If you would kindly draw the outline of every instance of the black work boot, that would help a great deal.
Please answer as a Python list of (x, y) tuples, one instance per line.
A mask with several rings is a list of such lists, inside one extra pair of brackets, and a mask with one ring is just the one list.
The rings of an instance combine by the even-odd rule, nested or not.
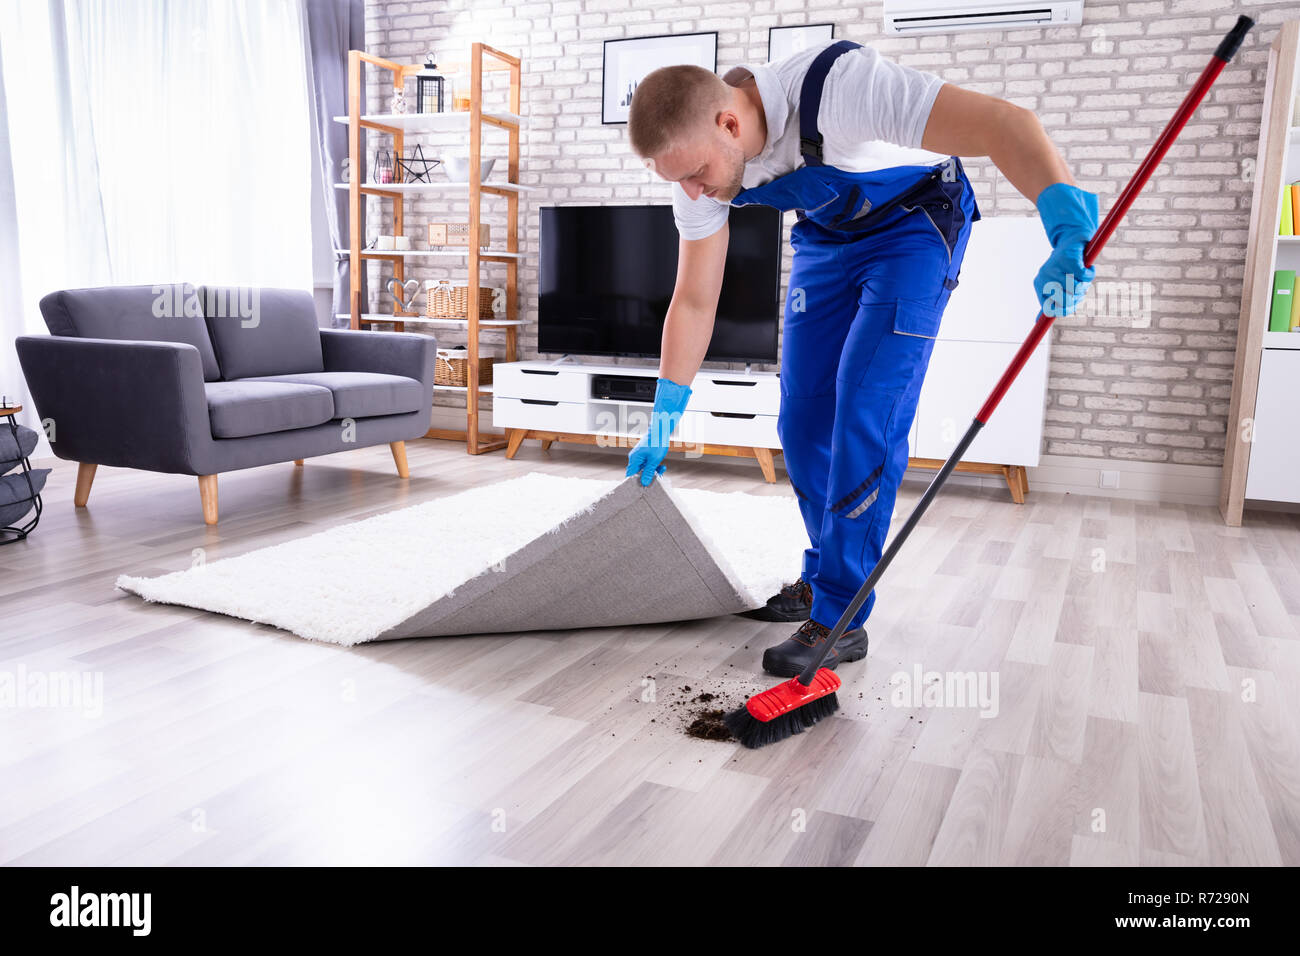
[[(762, 661), (764, 670), (778, 677), (793, 677), (799, 674), (821, 650), (830, 633), (830, 629), (809, 619), (787, 640), (766, 650)], [(860, 660), (866, 656), (868, 648), (868, 638), (864, 626), (844, 632), (822, 665), (833, 670), (841, 663)]]
[(790, 622), (808, 620), (813, 600), (811, 586), (800, 577), (792, 584), (784, 585), (779, 592), (768, 600), (765, 607), (743, 612), (744, 616), (757, 620), (779, 622)]

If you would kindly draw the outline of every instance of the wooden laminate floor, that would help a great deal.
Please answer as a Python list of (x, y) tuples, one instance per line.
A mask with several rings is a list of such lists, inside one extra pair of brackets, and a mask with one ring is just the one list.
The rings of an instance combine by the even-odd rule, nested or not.
[[(1242, 529), (1225, 528), (1215, 509), (1033, 492), (1022, 508), (1001, 491), (948, 486), (878, 588), (868, 660), (843, 667), (842, 714), (807, 734), (758, 751), (685, 736), (682, 702), (708, 691), (732, 702), (775, 681), (759, 674), (761, 650), (793, 629), (736, 617), (649, 627), (405, 641), (347, 649), (309, 643), (265, 627), (180, 608), (147, 605), (113, 588), (118, 573), (164, 573), (537, 469), (576, 476), (619, 477), (623, 457), (529, 442), (513, 462), (499, 452), (474, 459), (449, 441), (410, 444), (411, 480), (397, 479), (387, 447), (221, 476), (221, 525), (203, 526), (196, 480), (101, 468), (87, 510), (72, 509), (75, 465), (57, 463), (40, 528), (27, 543), (0, 548), (0, 678), (76, 676), (89, 682), (80, 706), (42, 706), (31, 698), (0, 705), (0, 862), (12, 864), (182, 864), (462, 863), (477, 864), (1300, 864), (1300, 518), (1250, 511)], [(764, 485), (756, 469), (672, 458), (668, 467), (679, 486), (789, 495), (789, 484)], [(916, 672), (950, 696), (894, 699)], [(982, 682), (995, 707), (957, 706), (956, 688)], [(909, 479), (899, 497), (900, 522), (925, 486)]]

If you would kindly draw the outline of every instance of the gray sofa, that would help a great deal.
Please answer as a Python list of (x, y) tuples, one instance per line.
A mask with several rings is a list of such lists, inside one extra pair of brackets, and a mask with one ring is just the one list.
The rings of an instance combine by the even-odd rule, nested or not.
[(73, 289), (50, 294), (39, 302), (50, 336), (23, 336), (15, 343), (29, 390), (58, 458), (80, 462), (74, 503), (85, 507), (97, 464), (198, 476), (205, 522), (216, 524), (218, 473), (312, 457), (384, 443), (390, 444), (399, 475), (407, 478), (404, 441), (424, 436), (430, 423), (436, 345), (432, 336), (318, 329), (312, 295), (303, 291), (174, 285)]

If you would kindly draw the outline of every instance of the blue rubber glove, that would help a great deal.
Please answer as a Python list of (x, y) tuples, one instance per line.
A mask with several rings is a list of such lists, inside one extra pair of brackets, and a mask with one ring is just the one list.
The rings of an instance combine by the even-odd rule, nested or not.
[(1095, 273), (1095, 267), (1084, 267), (1083, 256), (1085, 246), (1098, 228), (1098, 195), (1066, 183), (1055, 183), (1042, 190), (1035, 203), (1053, 249), (1052, 253), (1036, 275), (1034, 283), (1045, 316), (1056, 318), (1073, 313), (1082, 300)]
[(665, 467), (662, 463), (668, 452), (670, 437), (685, 409), (692, 391), (689, 387), (680, 385), (661, 376), (657, 381), (655, 399), (647, 432), (629, 454), (626, 476), (640, 474), (641, 484), (646, 487), (652, 484), (656, 475), (664, 473)]

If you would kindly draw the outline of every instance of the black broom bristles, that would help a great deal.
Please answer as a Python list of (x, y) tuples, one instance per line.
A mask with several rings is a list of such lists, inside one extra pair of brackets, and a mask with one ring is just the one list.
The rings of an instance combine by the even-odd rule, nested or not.
[(781, 716), (765, 722), (755, 719), (744, 706), (723, 716), (723, 721), (732, 734), (747, 748), (756, 749), (800, 733), (839, 711), (838, 694), (831, 693), (801, 706)]

